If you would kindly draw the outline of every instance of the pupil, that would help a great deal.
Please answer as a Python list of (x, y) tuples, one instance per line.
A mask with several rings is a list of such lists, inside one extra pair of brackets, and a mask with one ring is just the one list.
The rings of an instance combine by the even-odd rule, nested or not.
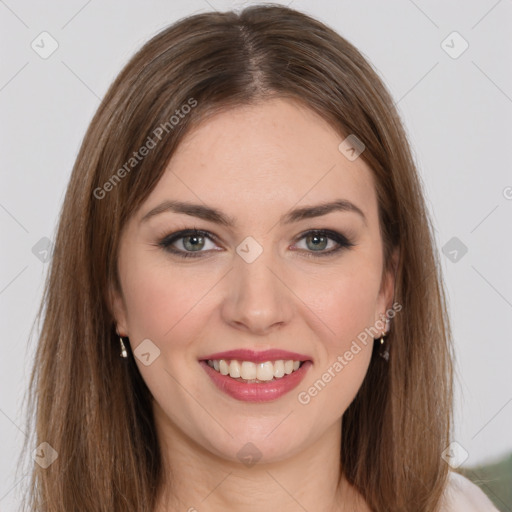
[[(204, 237), (194, 235), (193, 236), (189, 236), (185, 238), (185, 244), (184, 244), (187, 249), (196, 250), (201, 248), (201, 243), (199, 242)], [(188, 245), (187, 242), (187, 240), (188, 241)], [(188, 248), (187, 245), (189, 246)]]
[(327, 242), (327, 238), (324, 236), (315, 235), (311, 235), (307, 238), (311, 241), (313, 241), (314, 246), (312, 246), (316, 249), (325, 249), (325, 243)]

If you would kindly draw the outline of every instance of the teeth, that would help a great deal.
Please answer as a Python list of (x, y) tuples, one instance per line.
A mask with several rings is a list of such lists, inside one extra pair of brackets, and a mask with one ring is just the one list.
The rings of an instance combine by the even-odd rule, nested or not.
[(284, 376), (285, 374), (285, 366), (283, 360), (279, 360), (274, 362), (274, 377), (276, 378), (280, 378)]
[(269, 362), (260, 363), (256, 365), (256, 378), (261, 381), (271, 381), (274, 377), (274, 368), (273, 363), (269, 361)]
[(239, 362), (235, 360), (233, 360), (229, 365), (229, 373), (230, 377), (235, 378), (240, 378), (241, 374), (241, 366)]
[(249, 381), (269, 381), (281, 378), (299, 369), (301, 361), (287, 360), (268, 361), (259, 363), (255, 363), (250, 361), (222, 360), (208, 360), (207, 364), (223, 375), (228, 375), (236, 380), (240, 378)]
[(251, 380), (256, 379), (257, 372), (255, 363), (246, 361), (243, 361), (241, 365), (241, 378), (247, 380)]
[(221, 374), (223, 375), (227, 375), (229, 372), (229, 367), (225, 360), (220, 360), (219, 363), (219, 369)]

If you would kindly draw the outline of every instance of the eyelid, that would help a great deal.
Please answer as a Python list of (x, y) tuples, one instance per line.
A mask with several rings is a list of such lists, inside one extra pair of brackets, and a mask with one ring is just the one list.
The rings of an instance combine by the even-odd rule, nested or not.
[[(197, 235), (209, 239), (217, 244), (220, 242), (220, 238), (208, 231), (195, 228), (183, 228), (168, 234), (162, 237), (160, 237), (160, 241), (156, 244), (169, 252), (173, 253), (173, 251), (169, 250), (170, 246), (177, 241), (187, 237)], [(182, 253), (189, 254), (193, 254), (193, 251), (184, 251), (177, 249), (173, 254)], [(197, 253), (206, 253), (210, 251), (197, 251)]]
[(323, 235), (335, 240), (338, 238), (342, 240), (350, 241), (348, 236), (344, 235), (344, 234), (331, 229), (325, 228), (311, 228), (313, 229), (308, 229), (302, 232), (295, 237), (294, 243), (304, 238), (308, 235), (312, 234), (316, 234)]

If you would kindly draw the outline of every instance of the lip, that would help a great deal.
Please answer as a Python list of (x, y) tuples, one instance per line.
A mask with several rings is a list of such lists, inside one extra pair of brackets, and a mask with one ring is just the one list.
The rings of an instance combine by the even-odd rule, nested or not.
[[(263, 383), (246, 383), (240, 382), (228, 376), (223, 375), (209, 366), (206, 361), (200, 360), (200, 364), (212, 380), (216, 387), (236, 400), (248, 402), (266, 402), (278, 399), (298, 386), (305, 376), (312, 364), (311, 360), (305, 360), (299, 369), (279, 379)], [(265, 361), (269, 361), (268, 357)]]
[(237, 349), (216, 353), (199, 358), (200, 361), (214, 360), (218, 360), (222, 359), (227, 360), (249, 361), (257, 363), (269, 361), (284, 360), (307, 361), (312, 359), (306, 355), (288, 351), (275, 349), (271, 349), (262, 351), (255, 351), (248, 349)]

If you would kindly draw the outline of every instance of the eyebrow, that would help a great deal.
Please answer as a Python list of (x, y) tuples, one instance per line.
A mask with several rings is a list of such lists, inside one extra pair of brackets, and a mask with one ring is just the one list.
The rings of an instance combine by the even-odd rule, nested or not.
[[(151, 210), (143, 216), (140, 222), (142, 223), (159, 214), (166, 212), (171, 212), (185, 214), (228, 227), (232, 227), (236, 224), (235, 220), (231, 217), (214, 208), (203, 205), (171, 200), (167, 200), (162, 203)], [(312, 206), (297, 208), (281, 216), (280, 221), (281, 224), (288, 224), (325, 215), (336, 211), (357, 213), (363, 220), (367, 226), (367, 221), (366, 216), (360, 208), (351, 202), (345, 199), (338, 199), (334, 201)]]

